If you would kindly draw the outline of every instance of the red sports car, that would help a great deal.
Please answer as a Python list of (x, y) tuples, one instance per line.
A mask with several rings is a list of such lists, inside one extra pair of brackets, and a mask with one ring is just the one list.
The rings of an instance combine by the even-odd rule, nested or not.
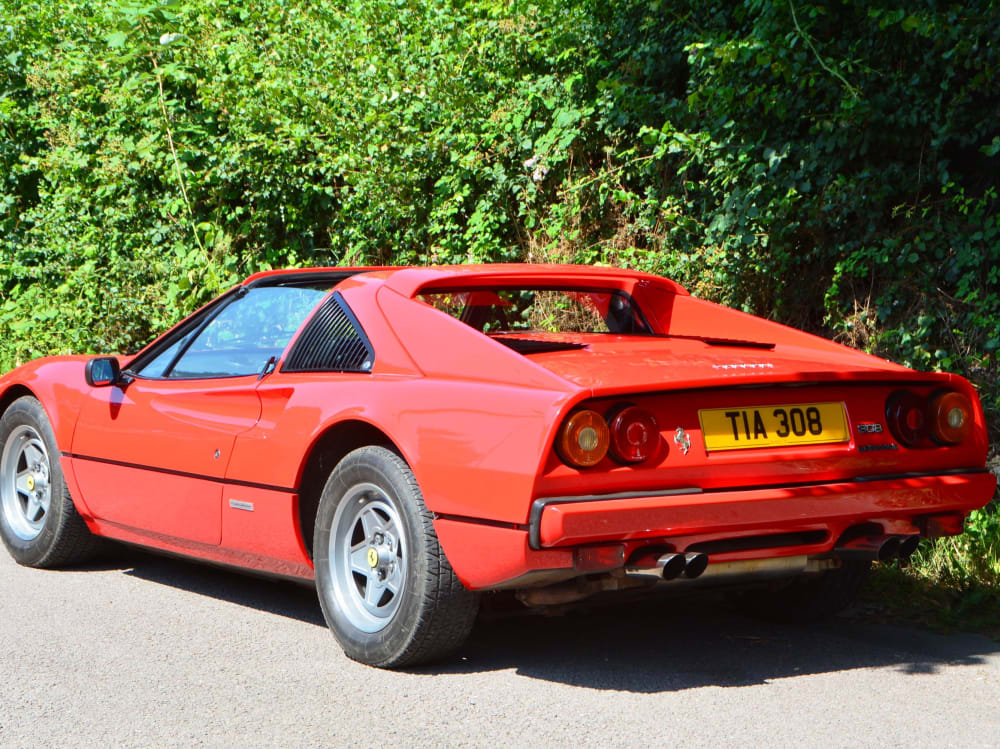
[(103, 537), (281, 576), (314, 581), (327, 622), (349, 657), (377, 666), (402, 666), (441, 657), (461, 644), (471, 630), (482, 591), (511, 590), (527, 606), (560, 605), (606, 591), (739, 584), (758, 605), (781, 606), (803, 616), (830, 613), (851, 600), (872, 561), (908, 556), (920, 538), (959, 534), (966, 514), (990, 501), (996, 480), (985, 468), (987, 440), (982, 409), (970, 383), (955, 375), (920, 373), (777, 324), (693, 298), (678, 284), (648, 274), (592, 267), (501, 265), (440, 268), (369, 268), (294, 270), (255, 274), (130, 357), (46, 357), (0, 377), (0, 532), (12, 556), (22, 564), (48, 568), (82, 561)]

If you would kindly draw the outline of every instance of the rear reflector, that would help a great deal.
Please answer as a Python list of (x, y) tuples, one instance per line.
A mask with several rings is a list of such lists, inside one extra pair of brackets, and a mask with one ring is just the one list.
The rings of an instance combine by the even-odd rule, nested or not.
[(575, 548), (573, 554), (573, 561), (574, 569), (581, 572), (592, 572), (623, 567), (625, 559), (625, 548), (623, 544)]
[(937, 537), (961, 535), (964, 531), (964, 515), (960, 513), (943, 513), (927, 516), (924, 521), (925, 525), (925, 535), (930, 538)]

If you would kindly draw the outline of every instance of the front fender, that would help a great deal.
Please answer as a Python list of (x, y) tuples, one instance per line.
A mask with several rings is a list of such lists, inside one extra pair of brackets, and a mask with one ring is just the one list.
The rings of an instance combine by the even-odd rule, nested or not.
[(62, 356), (39, 359), (17, 368), (0, 377), (0, 409), (4, 409), (21, 394), (31, 394), (41, 402), (51, 422), (59, 450), (67, 452), (71, 450), (73, 435), (83, 402), (90, 388), (85, 381), (84, 374), (85, 364), (92, 357), (82, 356)]

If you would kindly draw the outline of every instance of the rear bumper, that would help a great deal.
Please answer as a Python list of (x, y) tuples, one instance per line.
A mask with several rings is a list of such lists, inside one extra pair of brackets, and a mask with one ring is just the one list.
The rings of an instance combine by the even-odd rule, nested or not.
[(677, 490), (641, 495), (563, 496), (537, 499), (532, 505), (528, 525), (510, 525), (439, 516), (434, 522), (442, 547), (460, 579), (470, 589), (526, 587), (584, 574), (573, 551), (588, 545), (621, 544), (624, 558), (648, 545), (668, 546), (676, 551), (700, 550), (710, 554), (711, 563), (829, 553), (846, 529), (862, 524), (879, 524), (882, 534), (924, 534), (923, 518), (940, 513), (965, 514), (990, 502), (997, 482), (992, 473), (977, 471), (934, 475), (886, 477), (841, 482), (719, 491)]
[[(756, 489), (705, 492), (695, 489), (679, 489), (650, 496), (618, 495), (544, 498), (534, 501), (529, 522), (529, 545), (535, 549), (611, 541), (625, 541), (648, 538), (784, 534), (797, 531), (827, 530), (830, 545), (849, 526), (867, 522), (913, 525), (921, 515), (951, 511), (969, 512), (988, 503), (996, 487), (996, 477), (987, 472), (877, 479)], [(886, 532), (907, 532), (908, 528), (885, 528)]]

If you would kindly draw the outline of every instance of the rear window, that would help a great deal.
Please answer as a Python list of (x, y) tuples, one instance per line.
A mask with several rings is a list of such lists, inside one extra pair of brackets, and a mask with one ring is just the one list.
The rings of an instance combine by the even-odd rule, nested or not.
[(487, 334), (531, 332), (546, 333), (594, 333), (636, 335), (650, 335), (651, 331), (642, 314), (629, 295), (619, 290), (600, 290), (569, 288), (504, 288), (483, 288), (422, 293), (418, 299)]

